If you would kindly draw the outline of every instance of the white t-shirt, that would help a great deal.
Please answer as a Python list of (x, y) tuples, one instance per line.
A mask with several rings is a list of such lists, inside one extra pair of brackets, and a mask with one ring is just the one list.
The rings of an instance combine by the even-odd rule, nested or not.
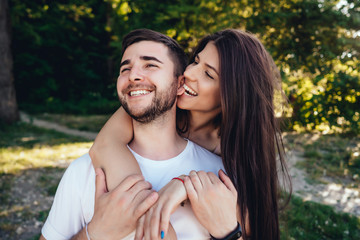
[[(60, 182), (48, 217), (42, 229), (42, 235), (48, 240), (69, 239), (80, 231), (92, 219), (94, 212), (95, 182), (95, 172), (89, 155), (86, 154), (72, 162), (64, 174)], [(223, 169), (221, 158), (190, 141), (188, 141), (186, 148), (176, 157), (166, 160), (151, 160), (143, 157), (132, 151), (139, 164), (145, 179), (151, 183), (153, 188), (157, 191), (167, 184), (174, 177), (184, 174), (188, 174), (191, 170), (211, 172), (217, 174), (219, 169)], [(185, 207), (179, 207), (171, 216), (170, 220), (176, 232), (178, 239), (209, 239), (209, 234), (205, 228), (198, 222), (189, 204), (185, 204)], [(134, 232), (128, 236), (124, 239), (134, 239)]]

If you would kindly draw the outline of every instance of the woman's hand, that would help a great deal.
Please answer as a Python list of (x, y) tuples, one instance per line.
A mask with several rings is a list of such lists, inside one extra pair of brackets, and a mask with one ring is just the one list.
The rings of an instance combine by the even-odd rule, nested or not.
[[(138, 221), (137, 228), (136, 226), (135, 240), (142, 240), (144, 236), (144, 229), (145, 215), (143, 215)], [(164, 236), (164, 239), (169, 240), (177, 240), (177, 236), (175, 231), (170, 222), (166, 236)]]
[(183, 183), (179, 180), (173, 179), (158, 192), (159, 196), (158, 200), (147, 212), (139, 221), (136, 231), (135, 239), (142, 239), (143, 236), (146, 239), (176, 239), (176, 234), (172, 227), (169, 228), (170, 216), (177, 208), (187, 197), (185, 188)]
[(191, 171), (189, 176), (184, 179), (186, 191), (192, 206), (193, 212), (199, 221), (209, 232), (213, 236), (217, 238), (222, 238), (226, 236), (236, 228), (237, 224), (237, 192), (231, 181), (221, 169), (219, 175), (220, 179), (212, 172), (207, 173), (203, 171), (195, 172), (197, 171)]

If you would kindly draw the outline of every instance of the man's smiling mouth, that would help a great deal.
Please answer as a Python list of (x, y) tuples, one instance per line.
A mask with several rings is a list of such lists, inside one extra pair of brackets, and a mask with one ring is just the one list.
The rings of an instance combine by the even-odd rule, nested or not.
[(130, 91), (129, 94), (131, 96), (137, 96), (149, 94), (151, 91), (147, 90), (132, 90), (134, 91)]

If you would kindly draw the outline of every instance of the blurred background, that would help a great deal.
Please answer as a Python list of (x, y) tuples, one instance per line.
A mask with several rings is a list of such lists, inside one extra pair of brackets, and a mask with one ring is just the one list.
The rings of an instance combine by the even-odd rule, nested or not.
[(360, 120), (360, 0), (354, 0), (190, 0), (166, 0), (160, 1), (132, 0), (35, 0), (0, 0), (0, 195), (0, 239), (37, 239), (51, 204), (58, 183), (65, 169), (71, 161), (88, 151), (96, 134), (108, 118), (119, 106), (115, 85), (119, 67), (122, 37), (135, 28), (149, 28), (166, 34), (176, 39), (189, 55), (199, 39), (207, 34), (226, 28), (235, 28), (250, 31), (260, 38), (274, 59), (281, 72), (282, 86), (290, 104), (277, 113), (279, 118), (284, 119), (283, 129), (285, 142), (294, 183), (294, 195), (289, 205), (281, 214), (282, 239), (360, 239)]

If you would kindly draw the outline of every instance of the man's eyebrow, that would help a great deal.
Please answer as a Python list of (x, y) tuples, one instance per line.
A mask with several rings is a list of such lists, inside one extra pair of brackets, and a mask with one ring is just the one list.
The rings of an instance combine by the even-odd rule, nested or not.
[[(219, 74), (217, 70), (212, 66), (206, 63), (205, 64), (205, 65), (214, 71), (215, 71), (215, 72), (219, 77)], [(196, 55), (195, 58), (197, 58), (199, 61), (200, 59), (199, 55)]]
[(131, 60), (128, 59), (124, 60), (122, 63), (121, 61), (120, 68), (124, 65), (126, 65), (130, 63), (130, 61)]
[(155, 57), (151, 56), (140, 56), (140, 59), (148, 61), (151, 60), (158, 62), (162, 64), (164, 63)]

